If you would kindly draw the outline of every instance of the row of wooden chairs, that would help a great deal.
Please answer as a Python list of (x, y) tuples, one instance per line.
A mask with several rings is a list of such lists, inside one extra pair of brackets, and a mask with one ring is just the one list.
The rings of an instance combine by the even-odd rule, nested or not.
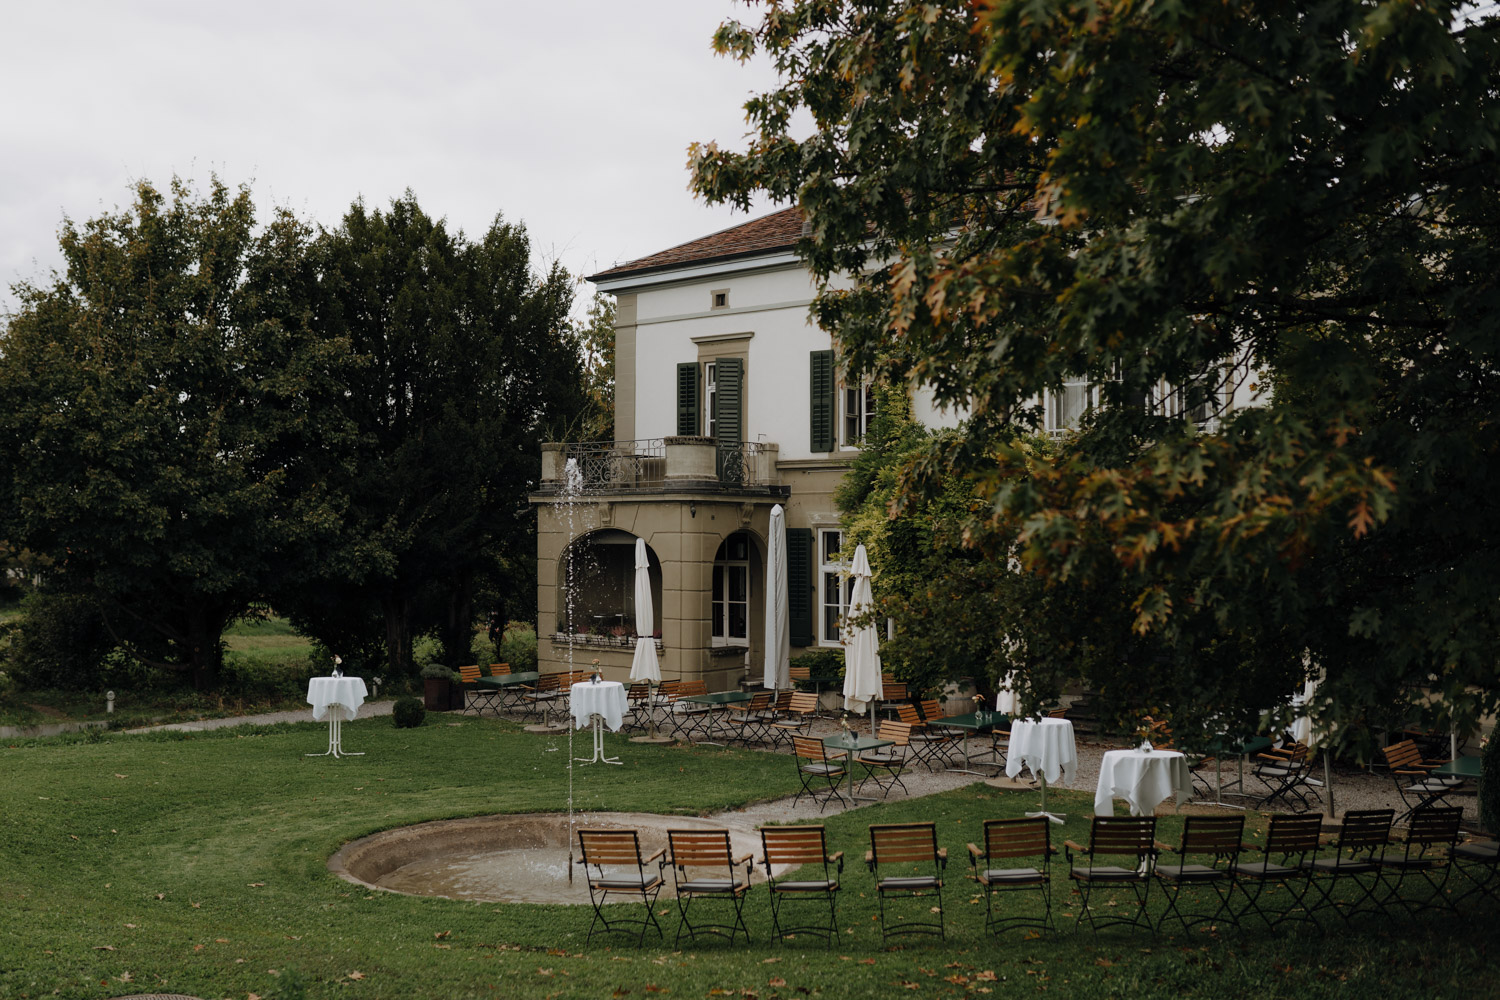
[[(728, 830), (667, 830), (668, 846), (645, 857), (636, 830), (579, 829), (580, 864), (585, 868), (594, 913), (587, 936), (590, 940), (596, 931), (633, 933), (640, 945), (649, 929), (665, 938), (655, 912), (656, 898), (665, 887), (667, 870), (672, 873), (679, 918), (674, 944), (706, 934), (751, 940), (744, 916), (754, 857), (734, 854)], [(764, 827), (759, 830), (775, 941), (802, 935), (818, 937), (830, 945), (838, 939), (837, 902), (844, 866), (844, 852), (828, 852), (824, 826)], [(946, 850), (938, 847), (934, 823), (870, 825), (871, 847), (864, 857), (875, 879), (883, 936), (911, 933), (943, 934), (942, 895)], [(640, 917), (604, 909), (613, 896), (636, 897), (646, 906)], [(898, 907), (898, 901), (919, 900), (913, 907)]]

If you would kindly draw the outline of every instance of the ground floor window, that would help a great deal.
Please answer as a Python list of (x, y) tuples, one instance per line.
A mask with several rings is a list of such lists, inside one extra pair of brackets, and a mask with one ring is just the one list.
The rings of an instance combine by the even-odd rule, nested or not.
[(818, 534), (819, 572), (818, 598), (820, 613), (818, 617), (818, 645), (835, 646), (840, 645), (842, 620), (847, 616), (853, 585), (852, 578), (846, 577), (846, 568), (841, 560), (843, 532), (837, 529), (820, 529)]
[(729, 646), (748, 645), (749, 615), (749, 539), (744, 533), (736, 533), (725, 540), (717, 550), (712, 572), (711, 621), (711, 639), (714, 646)]

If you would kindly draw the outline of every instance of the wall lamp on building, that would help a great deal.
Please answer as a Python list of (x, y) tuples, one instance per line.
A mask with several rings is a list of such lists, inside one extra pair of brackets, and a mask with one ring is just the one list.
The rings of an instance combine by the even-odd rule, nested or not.
[(696, 517), (696, 502), (690, 502), (690, 516), (694, 518)]

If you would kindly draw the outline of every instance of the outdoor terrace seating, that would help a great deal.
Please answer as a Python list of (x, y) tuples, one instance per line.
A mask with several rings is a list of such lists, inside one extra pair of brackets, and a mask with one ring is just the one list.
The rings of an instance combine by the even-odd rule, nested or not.
[[(1240, 888), (1245, 900), (1237, 919), (1252, 911), (1273, 929), (1289, 919), (1317, 923), (1303, 904), (1309, 890), (1312, 870), (1305, 862), (1315, 858), (1319, 852), (1322, 815), (1277, 814), (1270, 817), (1261, 860), (1252, 862), (1241, 860), (1231, 866), (1236, 886)], [(1280, 906), (1260, 906), (1262, 897), (1273, 887), (1288, 890), (1279, 899)]]
[[(830, 854), (827, 849), (825, 828), (821, 826), (797, 826), (793, 827), (764, 827), (760, 830), (771, 908), (774, 939), (780, 943), (787, 936), (810, 935), (821, 937), (831, 946), (839, 937), (836, 910), (844, 859), (843, 851)], [(783, 920), (783, 913), (788, 904), (799, 907), (814, 903), (819, 911), (825, 903), (828, 913), (826, 922), (792, 923)], [(778, 877), (774, 869), (789, 865), (797, 878)], [(806, 877), (808, 868), (821, 871), (821, 877)]]
[[(943, 881), (942, 874), (947, 862), (947, 850), (938, 846), (935, 824), (930, 822), (897, 824), (874, 824), (870, 826), (871, 846), (864, 859), (875, 878), (882, 938), (887, 940), (891, 935), (909, 933), (945, 935), (942, 897)], [(897, 900), (915, 900), (914, 914), (903, 920), (893, 920), (886, 904)], [(893, 867), (902, 874), (882, 874), (882, 869), (889, 873)]]
[[(1159, 851), (1172, 851), (1178, 856), (1175, 860), (1164, 863), (1159, 859), (1153, 870), (1166, 900), (1166, 907), (1158, 922), (1159, 930), (1170, 917), (1175, 917), (1186, 931), (1199, 923), (1212, 925), (1225, 918), (1238, 924), (1230, 906), (1230, 899), (1233, 888), (1233, 867), (1240, 853), (1245, 817), (1239, 816), (1190, 816), (1186, 818), (1180, 846), (1174, 849), (1160, 842), (1156, 845)], [(1180, 894), (1187, 888), (1211, 890), (1219, 904), (1209, 913), (1184, 914), (1178, 905)], [(1188, 861), (1195, 856), (1199, 861)]]
[[(1387, 847), (1374, 859), (1381, 872), (1394, 874), (1396, 881), (1390, 887), (1386, 902), (1399, 903), (1413, 919), (1426, 909), (1451, 910), (1453, 905), (1446, 895), (1446, 886), (1453, 869), (1454, 851), (1460, 842), (1461, 807), (1424, 806), (1412, 811), (1410, 822), (1399, 851)], [(1406, 889), (1406, 882), (1414, 876), (1420, 878), (1430, 891), (1425, 899), (1415, 901)]]
[[(584, 867), (594, 913), (585, 941), (591, 939), (597, 925), (602, 924), (605, 933), (637, 927), (637, 943), (642, 945), (647, 928), (654, 928), (660, 938), (662, 931), (653, 912), (656, 899), (664, 884), (659, 863), (656, 872), (647, 871), (647, 865), (663, 858), (667, 851), (659, 850), (649, 857), (642, 857), (637, 832), (633, 830), (593, 830), (580, 829), (578, 833), (580, 852), (579, 864)], [(619, 915), (623, 912), (617, 907), (605, 908), (611, 894), (637, 897), (644, 905), (644, 914), (638, 919)]]
[(1418, 808), (1443, 803), (1448, 796), (1465, 784), (1462, 779), (1435, 777), (1430, 772), (1441, 764), (1448, 763), (1447, 759), (1425, 759), (1415, 741), (1408, 739), (1382, 749), (1381, 758), (1391, 775), (1406, 810), (1397, 819), (1398, 823)]
[[(703, 933), (727, 937), (731, 944), (741, 932), (748, 944), (750, 934), (743, 918), (743, 910), (750, 883), (752, 855), (734, 856), (728, 830), (668, 830), (669, 854), (665, 863), (672, 868), (680, 921), (675, 941), (680, 942), (685, 931), (691, 940)], [(727, 917), (717, 922), (693, 919), (702, 911), (698, 904), (711, 901), (722, 904), (728, 911)]]
[[(1127, 926), (1153, 930), (1147, 908), (1157, 850), (1154, 839), (1156, 816), (1117, 817), (1095, 816), (1092, 823), (1089, 846), (1085, 847), (1071, 840), (1064, 842), (1070, 867), (1069, 877), (1078, 884), (1081, 897), (1075, 925), (1081, 925), (1085, 917), (1094, 931), (1111, 926)], [(1100, 889), (1130, 888), (1136, 905), (1125, 910), (1128, 915), (1100, 920), (1089, 904), (1093, 891)], [(1095, 863), (1097, 858), (1116, 858), (1127, 859), (1123, 865), (1102, 865)], [(1080, 863), (1073, 862), (1076, 853)]]
[[(983, 825), (983, 849), (972, 843), (967, 845), (973, 877), (984, 892), (986, 907), (986, 930), (994, 934), (1006, 929), (1027, 927), (1045, 930), (1052, 929), (1050, 859), (1055, 852), (1050, 843), (1050, 821), (1045, 817), (986, 820)], [(994, 899), (997, 894), (1038, 892), (1043, 902), (1043, 916), (1038, 918), (1028, 914), (996, 913)], [(1032, 860), (1031, 865), (1016, 865), (1019, 858)]]

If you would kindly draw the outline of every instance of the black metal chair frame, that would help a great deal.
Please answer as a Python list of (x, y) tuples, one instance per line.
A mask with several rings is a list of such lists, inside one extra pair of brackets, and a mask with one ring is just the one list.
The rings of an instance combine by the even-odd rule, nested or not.
[[(1395, 884), (1391, 887), (1384, 903), (1397, 902), (1414, 919), (1425, 910), (1451, 911), (1453, 906), (1446, 896), (1446, 887), (1453, 869), (1454, 849), (1460, 842), (1461, 807), (1428, 806), (1414, 809), (1399, 855), (1388, 849), (1374, 859), (1381, 870), (1395, 874)], [(1412, 900), (1406, 888), (1407, 879), (1413, 875), (1419, 876), (1432, 892), (1427, 898), (1418, 902)]]
[[(1157, 851), (1154, 838), (1156, 820), (1154, 816), (1130, 817), (1095, 816), (1092, 823), (1089, 847), (1085, 847), (1070, 840), (1065, 842), (1070, 879), (1078, 884), (1081, 897), (1075, 926), (1080, 926), (1086, 917), (1093, 931), (1112, 926), (1128, 926), (1155, 933), (1147, 909)], [(1095, 888), (1113, 889), (1130, 888), (1137, 904), (1130, 918), (1097, 920), (1088, 902)], [(1092, 864), (1097, 856), (1134, 858), (1134, 864), (1121, 866)], [(1089, 864), (1074, 864), (1075, 851), (1081, 860)]]
[[(904, 723), (881, 720), (878, 725), (880, 739), (893, 739), (892, 747), (860, 752), (855, 761), (865, 770), (865, 776), (860, 780), (858, 788), (863, 789), (866, 784), (873, 781), (882, 791), (882, 798), (887, 798), (892, 787), (899, 785), (904, 792), (909, 792), (901, 778), (901, 773), (906, 768), (910, 736), (909, 729), (904, 733), (892, 733), (890, 727), (905, 727)], [(877, 771), (884, 771), (889, 777), (883, 781), (875, 775)]]
[[(656, 899), (665, 883), (660, 871), (660, 860), (667, 854), (664, 848), (645, 858), (641, 857), (638, 834), (636, 830), (587, 830), (579, 829), (580, 857), (578, 863), (584, 867), (594, 913), (586, 939), (591, 939), (597, 925), (603, 923), (604, 933), (622, 933), (624, 928), (638, 926), (637, 945), (643, 945), (646, 929), (654, 927), (660, 938), (665, 936), (653, 913)], [(610, 919), (603, 910), (612, 894), (638, 896), (645, 907), (644, 916), (638, 920), (621, 917)], [(635, 869), (635, 875), (607, 872), (605, 867)], [(658, 862), (658, 872), (648, 874), (646, 866), (654, 861)]]
[[(983, 849), (973, 843), (967, 844), (973, 877), (984, 892), (986, 907), (986, 932), (997, 934), (1007, 929), (1028, 928), (1053, 931), (1050, 862), (1056, 852), (1050, 844), (1050, 820), (1044, 816), (1032, 818), (985, 820), (982, 827)], [(996, 916), (993, 899), (997, 893), (1040, 892), (1043, 902), (1043, 916), (1039, 919), (1027, 914)], [(996, 861), (1035, 857), (1039, 862), (1031, 867), (992, 868)]]
[[(692, 940), (702, 933), (726, 937), (731, 944), (741, 932), (747, 943), (752, 939), (743, 918), (743, 910), (749, 887), (753, 861), (752, 854), (734, 858), (728, 830), (668, 830), (668, 857), (662, 861), (663, 867), (671, 866), (680, 919), (674, 944), (679, 943), (685, 930)], [(692, 922), (695, 902), (722, 901), (729, 904), (733, 916), (730, 922)], [(692, 870), (716, 872), (712, 875), (692, 874)], [(743, 878), (737, 873), (743, 865)]]
[(1456, 911), (1471, 897), (1476, 895), (1487, 898), (1496, 904), (1500, 904), (1500, 879), (1496, 876), (1500, 868), (1500, 842), (1494, 841), (1464, 843), (1453, 848), (1454, 865), (1473, 882), (1469, 888), (1453, 899), (1452, 906)]
[[(1157, 845), (1159, 851), (1169, 851), (1177, 855), (1177, 861), (1165, 863), (1158, 859), (1154, 872), (1165, 900), (1165, 907), (1158, 921), (1159, 931), (1173, 915), (1186, 931), (1199, 924), (1215, 925), (1224, 918), (1238, 927), (1238, 922), (1230, 906), (1233, 889), (1233, 869), (1242, 847), (1244, 815), (1231, 816), (1188, 816), (1185, 821), (1181, 844), (1176, 850), (1164, 844)], [(1211, 913), (1183, 913), (1178, 904), (1181, 892), (1188, 887), (1206, 887), (1211, 888), (1219, 904)], [(1208, 858), (1209, 863), (1189, 863), (1188, 857)]]
[[(875, 878), (881, 928), (883, 940), (895, 934), (933, 934), (945, 938), (942, 896), (943, 882), (942, 874), (947, 862), (947, 850), (937, 846), (936, 824), (930, 822), (870, 825), (871, 849), (866, 855), (866, 863)], [(892, 924), (887, 911), (887, 900), (916, 899), (928, 904), (925, 911), (930, 917), (932, 909), (936, 909), (936, 921), (914, 918)], [(892, 868), (903, 870), (903, 874), (888, 874)], [(935, 897), (936, 907), (929, 904)]]
[[(1322, 821), (1321, 814), (1275, 814), (1270, 817), (1261, 862), (1238, 861), (1231, 866), (1235, 884), (1246, 901), (1236, 916), (1236, 923), (1252, 910), (1271, 929), (1289, 920), (1303, 921), (1320, 926), (1304, 904), (1311, 887), (1311, 869), (1303, 863), (1319, 852)], [(1260, 903), (1269, 885), (1288, 890), (1290, 901), (1275, 918)], [(1252, 849), (1248, 844), (1242, 850)]]
[(1435, 777), (1431, 773), (1432, 769), (1449, 761), (1425, 758), (1415, 741), (1409, 739), (1382, 749), (1381, 758), (1386, 765), (1406, 810), (1395, 818), (1399, 823), (1419, 809), (1445, 803), (1446, 797), (1465, 785), (1464, 779)]
[[(832, 799), (838, 799), (841, 803), (845, 801), (837, 788), (845, 775), (849, 773), (844, 755), (829, 755), (821, 741), (815, 738), (798, 736), (793, 741), (794, 755), (802, 788), (794, 797), (793, 806), (804, 793), (820, 804), (820, 813)], [(827, 789), (821, 793), (812, 786), (820, 779), (826, 783)]]
[(909, 747), (912, 762), (923, 764), (930, 770), (934, 771), (949, 764), (954, 744), (952, 736), (945, 732), (933, 731), (922, 719), (917, 706), (904, 703), (898, 706), (898, 719), (912, 726)]
[(459, 687), (464, 695), (464, 704), (460, 714), (465, 713), (472, 707), (476, 715), (481, 715), (486, 705), (498, 717), (500, 713), (500, 701), (502, 692), (497, 688), (484, 687), (477, 682), (482, 675), (480, 667), (476, 664), (462, 666), (459, 668), (460, 680)]
[[(1391, 826), (1395, 813), (1393, 809), (1370, 810), (1349, 810), (1344, 815), (1336, 841), (1329, 845), (1333, 855), (1303, 861), (1311, 875), (1311, 887), (1317, 890), (1319, 897), (1309, 909), (1313, 916), (1325, 909), (1332, 909), (1348, 923), (1366, 902), (1379, 911), (1378, 891), (1384, 883), (1380, 867), (1375, 861), (1389, 842)], [(1351, 882), (1360, 890), (1352, 905), (1344, 910), (1334, 894), (1340, 883)]]
[(728, 706), (728, 711), (726, 720), (731, 741), (738, 738), (747, 748), (753, 744), (765, 741), (767, 728), (773, 719), (772, 713), (775, 697), (774, 692), (756, 692), (749, 701), (742, 704)]
[(1310, 766), (1310, 750), (1299, 744), (1287, 751), (1259, 755), (1261, 761), (1254, 768), (1251, 774), (1267, 786), (1268, 794), (1255, 805), (1257, 809), (1264, 810), (1279, 800), (1288, 808), (1292, 808), (1290, 797), (1295, 795), (1300, 805), (1299, 811), (1306, 811), (1310, 805), (1302, 790), (1306, 787)]
[[(836, 906), (844, 864), (844, 852), (827, 853), (825, 827), (817, 826), (762, 827), (763, 862), (766, 868), (773, 923), (773, 936), (779, 944), (787, 937), (809, 935), (822, 938), (830, 947), (838, 938)], [(782, 921), (784, 905), (827, 902), (827, 922), (789, 924)], [(788, 874), (795, 877), (777, 877), (774, 869), (784, 865), (796, 866)], [(807, 868), (821, 868), (821, 877), (807, 877)]]

